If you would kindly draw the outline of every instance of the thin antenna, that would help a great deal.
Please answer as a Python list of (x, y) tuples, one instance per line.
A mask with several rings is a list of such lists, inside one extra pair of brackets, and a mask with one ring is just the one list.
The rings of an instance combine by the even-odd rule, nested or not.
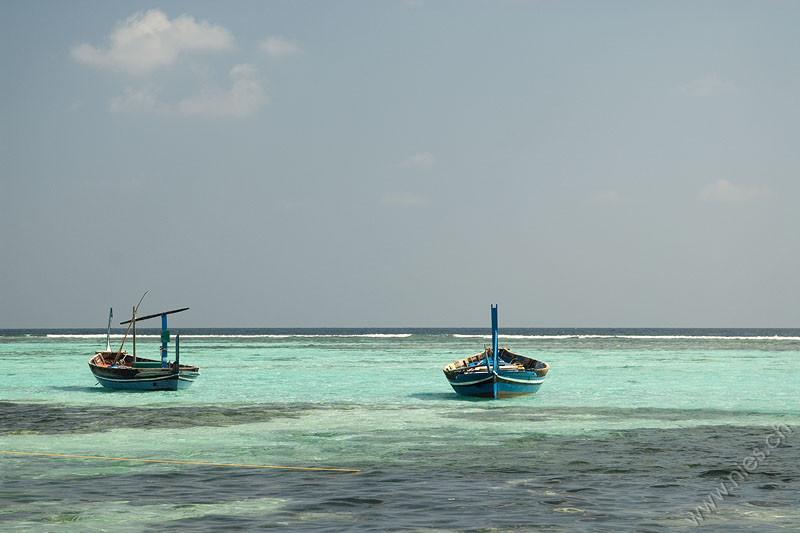
[(106, 352), (110, 352), (111, 351), (110, 342), (110, 330), (113, 314), (113, 308), (110, 308), (108, 321), (107, 332), (107, 345)]

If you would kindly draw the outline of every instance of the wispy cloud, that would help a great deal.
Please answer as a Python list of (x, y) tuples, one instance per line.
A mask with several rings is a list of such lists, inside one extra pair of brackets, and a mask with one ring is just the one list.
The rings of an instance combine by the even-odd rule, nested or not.
[(80, 44), (71, 49), (72, 58), (81, 63), (121, 71), (132, 74), (145, 74), (159, 68), (174, 65), (181, 55), (191, 52), (224, 50), (233, 47), (233, 37), (226, 28), (203, 21), (197, 21), (190, 15), (181, 15), (171, 21), (165, 13), (157, 9), (136, 13), (119, 24), (111, 33), (106, 47), (96, 47), (86, 43)]
[(734, 83), (711, 74), (709, 74), (693, 80), (678, 87), (678, 92), (685, 95), (694, 96), (699, 96), (703, 97), (724, 94), (729, 94), (738, 91), (737, 87)]
[(413, 193), (403, 192), (397, 192), (384, 195), (381, 200), (383, 204), (397, 206), (421, 208), (430, 206), (430, 200), (422, 196)]
[(269, 100), (257, 78), (257, 70), (252, 65), (242, 64), (234, 67), (230, 72), (232, 86), (227, 92), (219, 93), (210, 92), (185, 99), (177, 104), (176, 110), (179, 114), (188, 115), (245, 118), (251, 115)]
[(257, 78), (257, 70), (251, 64), (236, 65), (230, 72), (231, 88), (223, 92), (208, 90), (200, 94), (186, 98), (173, 105), (160, 101), (158, 86), (151, 83), (139, 88), (128, 88), (123, 95), (112, 99), (110, 107), (113, 112), (140, 113), (163, 115), (203, 116), (225, 118), (246, 118), (253, 114), (269, 100)]
[(281, 37), (274, 36), (266, 39), (260, 43), (259, 47), (262, 52), (268, 56), (275, 59), (281, 59), (299, 54), (301, 50), (297, 44)]
[(420, 152), (412, 155), (402, 161), (400, 166), (406, 168), (430, 168), (436, 165), (437, 161), (436, 157), (432, 154), (428, 152)]
[(747, 202), (756, 199), (765, 197), (770, 195), (770, 190), (763, 188), (751, 188), (738, 186), (724, 179), (720, 179), (715, 182), (703, 188), (700, 193), (701, 197), (707, 200), (735, 204)]
[(171, 113), (170, 107), (160, 101), (158, 96), (159, 90), (155, 84), (151, 83), (137, 88), (127, 87), (122, 95), (112, 98), (110, 104), (111, 111), (121, 113), (142, 113), (165, 114)]

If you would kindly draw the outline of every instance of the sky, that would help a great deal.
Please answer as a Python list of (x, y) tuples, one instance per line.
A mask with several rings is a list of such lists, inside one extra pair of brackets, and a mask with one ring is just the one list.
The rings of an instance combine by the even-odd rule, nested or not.
[(167, 3), (5, 0), (0, 7), (0, 328), (105, 327), (108, 307), (125, 316), (148, 289), (141, 314), (190, 306), (174, 319), (185, 327), (489, 327), (489, 304), (497, 303), (502, 327), (800, 327), (799, 283), (800, 95), (800, 3), (785, 1), (341, 1), (176, 1)]

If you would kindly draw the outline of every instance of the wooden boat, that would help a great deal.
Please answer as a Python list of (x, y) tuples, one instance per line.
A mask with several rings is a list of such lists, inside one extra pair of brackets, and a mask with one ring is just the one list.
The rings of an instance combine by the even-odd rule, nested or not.
[(486, 348), (483, 352), (454, 362), (445, 366), (443, 372), (456, 393), (461, 395), (494, 398), (503, 398), (536, 393), (540, 388), (549, 369), (547, 363), (512, 352), (505, 348), (498, 348), (497, 305), (492, 305), (492, 348)]
[(137, 357), (135, 358), (126, 352), (110, 351), (101, 351), (89, 360), (90, 369), (99, 383), (107, 388), (129, 390), (169, 390), (173, 391), (190, 386), (199, 375), (198, 367), (182, 365), (176, 360), (164, 368), (161, 361)]
[[(106, 350), (97, 352), (88, 362), (91, 372), (102, 386), (113, 389), (150, 391), (155, 390), (178, 390), (190, 386), (199, 375), (198, 367), (179, 364), (180, 335), (175, 336), (175, 360), (171, 362), (167, 361), (170, 333), (167, 327), (167, 315), (187, 310), (186, 308), (163, 312), (138, 318), (135, 316), (139, 306), (135, 306), (132, 319), (120, 324), (129, 324), (128, 331), (133, 327), (133, 355), (122, 350), (128, 334), (127, 330), (119, 350), (110, 350), (110, 323), (114, 310), (110, 311)], [(161, 361), (137, 357), (136, 352), (136, 340), (135, 326), (136, 322), (158, 317), (162, 317), (161, 350)]]

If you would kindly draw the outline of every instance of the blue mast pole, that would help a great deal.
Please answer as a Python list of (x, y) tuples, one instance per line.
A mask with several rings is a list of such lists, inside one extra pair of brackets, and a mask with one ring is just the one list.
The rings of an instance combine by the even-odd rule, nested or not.
[(496, 379), (498, 368), (498, 336), (499, 338), (498, 329), (498, 318), (497, 305), (495, 304), (491, 306), (492, 330), (492, 368), (495, 375), (495, 378), (493, 386), (493, 395), (496, 399), (498, 391), (497, 389), (498, 385)]

